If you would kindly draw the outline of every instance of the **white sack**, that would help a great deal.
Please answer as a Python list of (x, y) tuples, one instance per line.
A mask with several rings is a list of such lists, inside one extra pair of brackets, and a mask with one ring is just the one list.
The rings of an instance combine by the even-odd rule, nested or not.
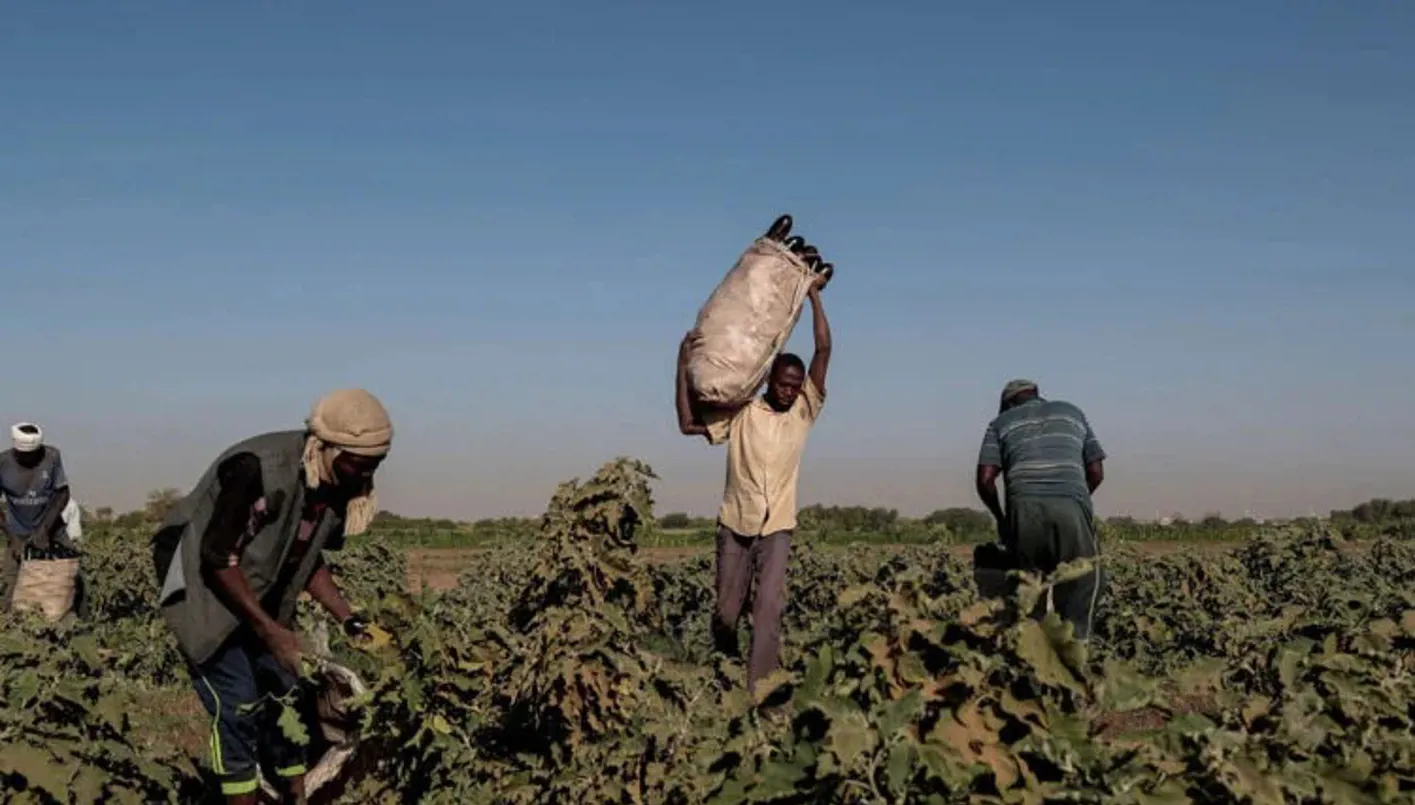
[(80, 504), (71, 497), (68, 503), (61, 513), (61, 517), (65, 525), (67, 536), (77, 546), (82, 540), (82, 512)]
[(716, 405), (734, 405), (750, 400), (765, 381), (772, 362), (787, 342), (799, 317), (815, 276), (804, 262), (780, 243), (763, 237), (756, 240), (744, 253), (701, 308), (689, 345), (688, 379), (699, 400)]
[[(328, 801), (328, 797), (314, 796), (327, 786), (343, 781), (359, 748), (358, 715), (349, 709), (349, 701), (366, 693), (366, 687), (356, 672), (326, 659), (321, 659), (316, 677), (318, 685), (315, 704), (319, 721), (317, 725), (328, 744), (324, 752), (318, 759), (310, 758), (314, 763), (305, 776), (306, 797), (312, 801)], [(279, 788), (260, 771), (259, 778), (263, 791), (269, 801), (277, 803)]]

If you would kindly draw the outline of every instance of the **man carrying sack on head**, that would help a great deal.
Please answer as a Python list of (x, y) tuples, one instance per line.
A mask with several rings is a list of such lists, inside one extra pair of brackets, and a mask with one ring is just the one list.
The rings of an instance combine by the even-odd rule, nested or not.
[(9, 609), (23, 561), (27, 558), (47, 557), (52, 554), (74, 555), (77, 547), (68, 539), (62, 514), (70, 501), (69, 486), (59, 449), (44, 444), (42, 430), (34, 423), (19, 423), (11, 427), (13, 448), (0, 453), (0, 489), (5, 509), (0, 527), (5, 533), (3, 568), (0, 572), (0, 608)]
[(297, 598), (305, 591), (338, 621), (353, 640), (366, 637), (370, 628), (344, 599), (322, 557), (323, 551), (340, 549), (346, 536), (364, 533), (378, 511), (372, 478), (390, 449), (393, 430), (386, 410), (374, 396), (364, 390), (340, 390), (316, 402), (303, 430), (266, 433), (228, 448), (175, 507), (153, 540), (154, 561), (161, 590), (159, 606), (187, 661), (198, 695), (213, 720), (211, 740), (212, 763), (228, 803), (258, 803), (260, 767), (270, 769), (282, 784), (285, 802), (304, 803), (307, 762), (302, 748), (285, 738), (276, 721), (281, 708), (277, 701), (295, 691), (301, 671), (301, 643), (292, 628)]
[(716, 535), (716, 605), (711, 625), (715, 651), (735, 659), (740, 653), (736, 628), (747, 601), (751, 599), (752, 638), (747, 672), (749, 689), (755, 694), (758, 683), (778, 667), (790, 542), (797, 525), (796, 499), (801, 459), (807, 439), (825, 404), (827, 375), (832, 347), (832, 334), (819, 296), (830, 275), (816, 274), (806, 294), (812, 308), (814, 351), (809, 365), (793, 353), (780, 353), (770, 365), (764, 395), (733, 406), (709, 406), (696, 398), (688, 375), (694, 332), (689, 332), (680, 344), (675, 387), (675, 406), (681, 434), (704, 437), (711, 445), (727, 445), (726, 479)]

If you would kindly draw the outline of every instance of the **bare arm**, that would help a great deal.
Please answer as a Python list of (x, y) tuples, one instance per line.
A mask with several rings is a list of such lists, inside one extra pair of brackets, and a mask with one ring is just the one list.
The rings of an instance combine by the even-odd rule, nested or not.
[(1082, 414), (1085, 425), (1083, 441), (1082, 460), (1085, 466), (1085, 475), (1089, 492), (1094, 493), (1104, 480), (1104, 469), (1103, 464), (1106, 454), (1089, 422)]
[(996, 483), (999, 472), (999, 467), (992, 465), (981, 464), (977, 467), (975, 483), (977, 494), (999, 525), (1005, 522), (1005, 515), (998, 492)]
[(342, 624), (352, 613), (352, 608), (339, 589), (328, 566), (321, 561), (307, 583), (306, 590), (326, 611)]
[(1093, 493), (1097, 490), (1104, 480), (1104, 472), (1103, 459), (1097, 459), (1085, 465), (1085, 474), (1089, 492)]
[(265, 496), (259, 461), (253, 454), (241, 453), (227, 458), (217, 468), (219, 488), (212, 514), (200, 541), (200, 568), (212, 590), (240, 620), (250, 625), (262, 639), (283, 630), (274, 619), (267, 613), (251, 587), (239, 564), (240, 540), (252, 526), (254, 506)]
[[(50, 498), (40, 520), (38, 528), (35, 533), (46, 543), (48, 543), (49, 535), (53, 534), (56, 526), (62, 515), (63, 510), (69, 503), (71, 494), (67, 485), (57, 490)], [(73, 548), (66, 536), (58, 540), (63, 547)]]
[(996, 422), (988, 423), (979, 451), (976, 470), (975, 486), (977, 493), (1000, 527), (1005, 523), (1005, 515), (997, 489), (997, 480), (1004, 462)]
[(53, 462), (48, 474), (52, 492), (38, 521), (35, 533), (35, 545), (42, 550), (48, 550), (57, 547), (73, 550), (75, 546), (68, 539), (66, 533), (59, 527), (65, 507), (70, 503), (71, 497), (68, 481), (61, 454), (56, 447), (44, 448), (52, 454)]
[(830, 327), (820, 299), (821, 283), (812, 287), (808, 296), (812, 306), (812, 314), (814, 341), (814, 350), (808, 373), (813, 384), (824, 394), (826, 387), (826, 381), (832, 346), (832, 339)]
[(224, 568), (206, 571), (210, 585), (222, 601), (241, 620), (250, 625), (255, 633), (263, 638), (275, 631), (282, 629), (274, 619), (266, 612), (250, 586), (248, 581), (239, 565), (232, 565)]

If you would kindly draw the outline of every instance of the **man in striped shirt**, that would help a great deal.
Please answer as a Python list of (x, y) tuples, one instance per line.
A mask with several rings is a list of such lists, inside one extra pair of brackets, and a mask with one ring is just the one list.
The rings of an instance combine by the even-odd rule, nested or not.
[[(1102, 483), (1105, 454), (1081, 409), (1069, 402), (1042, 399), (1034, 382), (1014, 379), (1002, 391), (999, 415), (988, 425), (979, 454), (976, 479), (977, 493), (998, 522), (999, 533), (1017, 568), (1050, 574), (1060, 564), (1084, 558), (1095, 558), (1096, 568), (1078, 579), (1057, 585), (1052, 592), (1052, 605), (1063, 619), (1074, 624), (1076, 637), (1088, 640), (1101, 584), (1098, 544), (1093, 525), (1092, 494)], [(1000, 472), (1005, 478), (1007, 509), (1005, 513), (995, 483)]]

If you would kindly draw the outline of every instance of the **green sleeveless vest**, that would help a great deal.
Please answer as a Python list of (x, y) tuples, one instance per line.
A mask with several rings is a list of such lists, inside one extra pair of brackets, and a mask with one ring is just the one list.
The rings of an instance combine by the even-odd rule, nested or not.
[[(297, 540), (306, 490), (303, 473), (304, 430), (266, 433), (231, 446), (214, 461), (189, 494), (171, 510), (154, 542), (160, 588), (159, 606), (163, 619), (173, 631), (183, 654), (195, 664), (205, 661), (244, 623), (207, 584), (201, 572), (200, 540), (210, 520), (219, 488), (216, 469), (223, 460), (237, 453), (248, 452), (259, 458), (267, 503), (279, 489), (285, 492), (281, 508), (242, 550), (240, 566), (257, 599), (268, 602), (290, 550)], [(318, 564), (322, 551), (342, 544), (343, 518), (331, 509), (326, 509), (311, 535), (309, 549), (278, 599), (278, 611), (268, 613), (285, 627), (292, 623), (296, 602)], [(164, 534), (180, 539), (164, 569), (160, 543)]]

